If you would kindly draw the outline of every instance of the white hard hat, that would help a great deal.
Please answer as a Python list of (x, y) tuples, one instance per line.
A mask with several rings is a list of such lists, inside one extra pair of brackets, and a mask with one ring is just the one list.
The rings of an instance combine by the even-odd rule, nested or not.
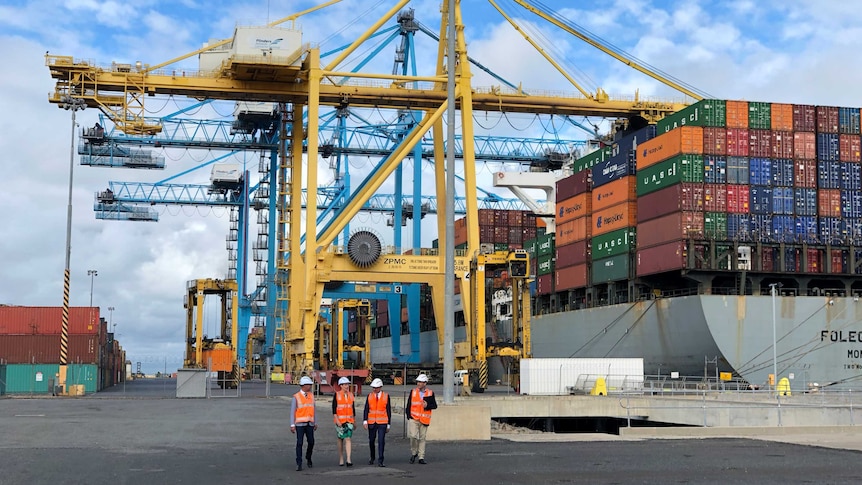
[(341, 377), (338, 382), (339, 385), (346, 384), (350, 384), (351, 382), (349, 378), (347, 377)]
[(419, 374), (416, 379), (417, 382), (428, 382), (428, 378), (427, 375), (423, 374)]
[(376, 378), (372, 381), (371, 386), (373, 388), (379, 388), (383, 387), (383, 383), (381, 379), (377, 378)]
[(300, 385), (313, 385), (313, 380), (308, 376), (302, 376), (300, 380)]

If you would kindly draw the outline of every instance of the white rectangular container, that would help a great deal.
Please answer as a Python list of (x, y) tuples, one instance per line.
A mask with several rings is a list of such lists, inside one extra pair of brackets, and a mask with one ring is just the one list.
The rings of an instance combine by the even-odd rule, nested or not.
[(259, 56), (264, 55), (276, 57), (286, 57), (297, 51), (302, 46), (302, 31), (275, 27), (236, 27), (233, 43), (233, 53), (240, 56), (245, 55)]
[(520, 394), (531, 395), (563, 395), (575, 393), (588, 393), (594, 386), (598, 377), (605, 379), (609, 394), (642, 388), (644, 379), (643, 358), (540, 358), (520, 360)]

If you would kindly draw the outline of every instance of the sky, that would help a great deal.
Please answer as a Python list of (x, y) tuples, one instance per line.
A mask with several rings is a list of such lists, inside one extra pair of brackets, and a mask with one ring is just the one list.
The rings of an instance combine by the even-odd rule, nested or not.
[[(311, 1), (258, 1), (142, 0), (135, 2), (80, 0), (4, 1), (0, 7), (0, 61), (6, 67), (0, 77), (0, 105), (7, 115), (0, 119), (0, 151), (5, 175), (0, 200), (3, 235), (0, 239), (0, 305), (61, 306), (63, 279), (72, 115), (47, 101), (53, 86), (43, 54), (67, 55), (109, 66), (111, 62), (156, 64), (198, 49), (205, 41), (232, 37), (235, 25), (260, 25), (316, 5)], [(715, 98), (859, 107), (859, 80), (862, 76), (858, 55), (862, 41), (862, 10), (843, 0), (682, 1), (644, 0), (551, 1), (535, 2), (619, 49)], [(112, 324), (129, 360), (140, 363), (147, 373), (182, 366), (185, 311), (182, 304), (187, 280), (225, 277), (228, 265), (224, 239), (230, 225), (228, 209), (155, 206), (161, 217), (157, 223), (96, 220), (93, 211), (94, 193), (105, 189), (109, 181), (156, 182), (181, 174), (222, 154), (213, 152), (171, 149), (160, 152), (168, 163), (164, 172), (81, 166), (75, 155), (71, 249), (71, 306), (88, 306), (90, 298)], [(540, 56), (487, 1), (471, 0), (462, 6), (469, 55), (512, 83), (527, 90), (571, 94), (575, 89)], [(600, 87), (613, 96), (652, 96), (679, 101), (683, 96), (551, 25), (508, 0), (497, 2), (591, 92)], [(394, 5), (395, 1), (346, 0), (298, 20), (304, 39), (325, 52), (351, 42)], [(586, 133), (551, 120), (526, 116), (476, 112), (474, 118), (478, 131), (503, 136), (553, 136), (548, 127), (560, 128), (559, 137), (582, 140)], [(414, 0), (408, 5), (421, 23), (438, 33), (441, 0)], [(433, 73), (436, 47), (426, 37), (416, 43), (420, 75)], [(156, 118), (191, 105), (194, 101), (177, 97), (148, 104)], [(395, 46), (388, 46), (363, 70), (390, 74)], [(222, 102), (188, 116), (217, 119), (231, 114), (232, 104)], [(359, 214), (355, 224), (375, 227), (386, 238), (391, 238), (380, 214)], [(177, 177), (174, 183), (207, 183), (209, 172), (205, 168)], [(491, 173), (512, 168), (486, 163), (477, 167), (481, 183), (489, 181)], [(78, 130), (99, 120), (97, 110), (77, 112)], [(355, 181), (375, 162), (369, 159), (351, 159)], [(473, 86), (483, 87), (500, 84), (475, 68)], [(326, 161), (320, 161), (322, 185), (333, 179)], [(172, 67), (178, 69), (196, 69), (198, 60), (195, 56)], [(258, 153), (236, 156), (236, 161), (256, 166)], [(217, 324), (215, 312), (206, 315), (207, 329)], [(421, 244), (426, 247), (436, 235), (426, 230)], [(608, 120), (588, 120), (605, 130)], [(356, 66), (356, 57), (347, 60), (345, 70)], [(393, 193), (389, 183), (381, 191)]]

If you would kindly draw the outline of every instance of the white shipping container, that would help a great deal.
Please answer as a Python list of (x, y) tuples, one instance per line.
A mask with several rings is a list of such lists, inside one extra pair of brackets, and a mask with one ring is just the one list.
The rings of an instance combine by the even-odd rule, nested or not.
[(536, 358), (520, 360), (520, 382), (519, 393), (527, 395), (562, 395), (589, 392), (595, 384), (597, 377), (604, 377), (609, 393), (642, 388), (644, 379), (643, 358)]

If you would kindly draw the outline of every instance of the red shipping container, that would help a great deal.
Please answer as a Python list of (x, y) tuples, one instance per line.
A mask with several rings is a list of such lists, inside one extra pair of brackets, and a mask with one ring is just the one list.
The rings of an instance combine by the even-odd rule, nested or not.
[(816, 129), (816, 109), (814, 105), (793, 105), (793, 131), (810, 132), (814, 132)]
[(749, 156), (754, 157), (773, 157), (772, 140), (772, 134), (770, 130), (749, 129)]
[(587, 240), (582, 240), (567, 245), (555, 247), (555, 267), (566, 267), (586, 263), (588, 255), (589, 247)]
[(699, 183), (681, 183), (681, 211), (702, 211), (704, 208), (704, 185)]
[(511, 227), (519, 227), (523, 225), (524, 221), (524, 211), (518, 210), (510, 210), (507, 215), (508, 217), (508, 225)]
[(637, 199), (637, 222), (640, 223), (674, 212), (680, 211), (682, 207), (682, 184), (676, 184), (674, 185), (642, 196)]
[(816, 131), (819, 133), (839, 133), (839, 113), (837, 107), (817, 106), (816, 109)]
[(766, 272), (771, 272), (775, 271), (775, 267), (774, 252), (773, 248), (764, 247), (761, 255), (761, 271)]
[(376, 319), (376, 327), (388, 327), (390, 322), (389, 320), (389, 316), (388, 312), (384, 313), (381, 313), (377, 314)]
[[(479, 225), (479, 235), (480, 243), (494, 243), (495, 235), (494, 226), (490, 225)], [(466, 241), (466, 235), (465, 237), (465, 243)]]
[(684, 241), (675, 241), (663, 245), (642, 249), (638, 249), (636, 259), (636, 273), (638, 277), (670, 271), (677, 271), (685, 268), (686, 264), (685, 260)]
[(794, 132), (794, 141), (793, 158), (802, 159), (817, 159), (816, 142), (816, 137), (814, 132)]
[(638, 224), (636, 247), (640, 249), (665, 244), (672, 241), (690, 238), (698, 239), (703, 237), (704, 227), (704, 214), (696, 212), (678, 212)]
[(704, 210), (711, 212), (727, 212), (727, 187), (723, 184), (704, 184), (703, 189)]
[(795, 160), (794, 179), (794, 186), (802, 188), (817, 188), (818, 175), (817, 170), (817, 164), (816, 160)]
[(750, 147), (749, 132), (748, 128), (728, 128), (726, 137), (727, 149), (727, 155), (745, 157), (749, 156)]
[(556, 201), (565, 200), (588, 191), (591, 186), (591, 170), (584, 170), (578, 173), (560, 180), (556, 182)]
[(844, 273), (843, 263), (844, 259), (843, 257), (842, 250), (836, 249), (831, 249), (831, 273)]
[(510, 246), (514, 244), (522, 244), (523, 240), (523, 229), (520, 227), (508, 227), (508, 240), (506, 241)]
[(794, 129), (793, 124), (793, 105), (789, 104), (772, 103), (771, 108), (771, 129), (790, 132)]
[[(60, 334), (62, 325), (62, 307), (56, 307), (0, 306), (0, 334), (35, 335), (47, 335)], [(100, 327), (100, 318), (99, 307), (69, 307), (68, 334), (98, 335)]]
[(508, 211), (501, 209), (495, 209), (493, 212), (493, 224), (497, 227), (504, 227), (508, 225)]
[(586, 286), (588, 280), (587, 276), (587, 263), (563, 268), (557, 268), (554, 274), (555, 278), (555, 291), (562, 291), (577, 288), (581, 288)]
[(704, 154), (721, 155), (726, 155), (727, 151), (727, 132), (725, 127), (705, 127), (703, 131), (704, 140), (703, 141), (703, 150)]
[[(0, 355), (5, 363), (12, 364), (60, 364), (60, 342), (61, 336), (57, 334), (39, 334), (21, 335), (11, 334), (0, 337)], [(67, 357), (67, 364), (99, 364), (99, 350), (98, 339), (96, 335), (71, 334), (68, 338)]]
[(495, 210), (491, 209), (478, 209), (478, 222), (479, 226), (495, 226)]
[(819, 273), (823, 272), (821, 259), (822, 255), (821, 251), (818, 249), (808, 248), (806, 252), (807, 259), (806, 264), (806, 272), (811, 273)]
[(777, 158), (782, 158), (786, 159), (793, 158), (794, 154), (794, 133), (787, 131), (772, 131), (772, 146), (773, 152), (772, 157)]
[(554, 285), (555, 274), (548, 274), (540, 276), (536, 279), (536, 293), (539, 295), (545, 295), (555, 292)]
[(727, 203), (727, 212), (732, 213), (745, 214), (749, 213), (750, 195), (750, 190), (748, 185), (726, 185)]
[(839, 157), (840, 161), (849, 162), (860, 162), (860, 152), (862, 152), (862, 140), (859, 135), (851, 134), (841, 134), (839, 137)]
[(747, 101), (734, 101), (728, 100), (726, 103), (726, 126), (729, 128), (747, 128), (749, 125), (749, 107)]
[[(509, 228), (504, 225), (494, 227), (494, 240), (491, 242), (503, 244), (508, 242), (509, 232)], [(484, 240), (479, 242), (485, 242)]]
[(841, 198), (839, 189), (820, 189), (818, 192), (818, 215), (822, 217), (841, 217)]

